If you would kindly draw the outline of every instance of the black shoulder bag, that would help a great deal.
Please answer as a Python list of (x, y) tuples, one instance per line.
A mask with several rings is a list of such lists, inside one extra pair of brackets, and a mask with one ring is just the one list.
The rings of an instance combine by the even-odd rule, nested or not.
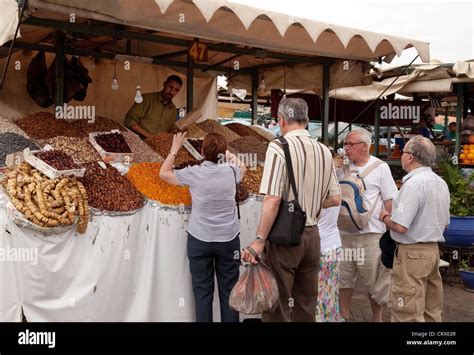
[(279, 137), (284, 152), (290, 183), (290, 188), (293, 192), (295, 199), (291, 201), (281, 201), (277, 217), (268, 236), (268, 240), (273, 243), (278, 244), (292, 246), (298, 246), (301, 242), (301, 237), (305, 227), (306, 218), (306, 214), (298, 202), (298, 196), (289, 148), (287, 140), (283, 137)]

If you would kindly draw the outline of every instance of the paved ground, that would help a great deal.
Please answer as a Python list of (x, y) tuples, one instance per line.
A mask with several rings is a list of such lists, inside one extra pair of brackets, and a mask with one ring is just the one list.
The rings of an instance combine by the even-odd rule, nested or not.
[[(442, 318), (442, 322), (474, 322), (474, 293), (471, 293), (464, 290), (462, 284), (456, 284), (450, 287), (448, 283), (444, 282), (443, 284), (444, 294), (444, 300)], [(360, 322), (371, 322), (371, 309), (369, 301), (359, 288), (356, 289), (353, 297), (351, 311), (352, 319), (349, 321)], [(390, 316), (388, 308), (384, 308), (384, 321), (390, 322)]]

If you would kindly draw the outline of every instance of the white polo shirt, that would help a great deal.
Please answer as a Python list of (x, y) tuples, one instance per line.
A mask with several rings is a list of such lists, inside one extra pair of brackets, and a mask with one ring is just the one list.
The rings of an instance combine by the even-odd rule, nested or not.
[(443, 232), (450, 221), (450, 196), (448, 187), (445, 181), (440, 177), (434, 173), (430, 167), (421, 167), (412, 171), (403, 178), (403, 185), (398, 195), (394, 200), (392, 215), (392, 221), (401, 225), (408, 229), (407, 233), (401, 234), (391, 230), (391, 235), (394, 240), (402, 244), (409, 244), (433, 242), (444, 242)]

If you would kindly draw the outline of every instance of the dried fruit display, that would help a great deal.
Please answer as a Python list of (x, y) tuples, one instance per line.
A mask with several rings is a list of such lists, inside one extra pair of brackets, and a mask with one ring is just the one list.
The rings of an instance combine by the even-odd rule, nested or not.
[(257, 165), (256, 169), (248, 168), (247, 169), (246, 173), (240, 184), (251, 193), (255, 194), (259, 194), (259, 191), (261, 182), (263, 175), (263, 167), (259, 165)]
[(136, 210), (142, 207), (144, 201), (143, 197), (137, 189), (123, 176), (114, 168), (108, 164), (104, 170), (98, 163), (90, 163), (85, 166), (86, 170), (84, 177), (80, 178), (89, 195), (89, 202), (90, 206), (101, 210), (115, 212), (128, 212)]
[(23, 136), (15, 133), (8, 132), (6, 133), (0, 133), (0, 167), (5, 165), (6, 156), (12, 153), (22, 151), (26, 148), (30, 148), (31, 150), (35, 150), (40, 149), (35, 143)]
[(259, 141), (264, 142), (268, 142), (268, 139), (267, 139), (258, 133), (254, 130), (253, 130), (248, 126), (238, 123), (229, 123), (224, 126), (230, 129), (237, 134), (242, 137), (254, 137), (258, 139)]
[(45, 140), (41, 140), (40, 142), (45, 145), (47, 144), (52, 146), (55, 150), (60, 150), (75, 158), (73, 159), (80, 164), (84, 164), (101, 160), (101, 158), (97, 151), (95, 150), (87, 139), (83, 138), (71, 137), (60, 136)]
[(127, 143), (130, 147), (134, 155), (133, 157), (133, 161), (138, 163), (143, 162), (162, 162), (163, 158), (159, 155), (152, 149), (139, 137), (133, 133), (129, 131), (124, 131), (122, 133)]
[(56, 119), (54, 114), (46, 112), (40, 112), (23, 117), (15, 123), (32, 138), (39, 139), (49, 139), (58, 136), (80, 137), (83, 134), (69, 122), (63, 119)]
[(128, 172), (127, 177), (137, 188), (141, 192), (148, 198), (159, 202), (162, 204), (176, 206), (183, 204), (186, 206), (191, 206), (191, 196), (188, 188), (180, 186), (172, 185), (168, 184), (158, 177), (162, 164), (160, 163), (140, 163), (132, 165)]
[(117, 132), (111, 133), (100, 133), (94, 136), (94, 138), (98, 145), (103, 148), (105, 152), (118, 153), (132, 153), (131, 149), (126, 142), (122, 134)]
[(113, 130), (126, 131), (125, 127), (119, 123), (108, 118), (99, 116), (96, 116), (94, 121), (86, 120), (76, 120), (72, 122), (72, 125), (79, 130), (82, 134), (84, 138), (88, 138), (89, 133), (96, 132), (108, 132)]
[(6, 190), (14, 206), (24, 217), (38, 226), (48, 228), (71, 225), (75, 222), (75, 216), (79, 215), (79, 222), (77, 228), (78, 233), (84, 233), (87, 228), (89, 218), (88, 195), (82, 183), (73, 178), (49, 179), (26, 163), (22, 163), (20, 166), (8, 174), (5, 182)]
[(203, 143), (203, 140), (199, 139), (188, 139), (188, 141), (199, 154), (201, 154), (202, 147)]
[(52, 149), (54, 150), (40, 151), (36, 153), (35, 152), (35, 156), (40, 159), (46, 163), (50, 166), (58, 170), (65, 170), (78, 169), (82, 167), (75, 163), (71, 156), (62, 151)]
[[(173, 134), (167, 133), (161, 133), (150, 138), (145, 141), (148, 145), (164, 159), (167, 157), (170, 152), (172, 144), (173, 138)], [(183, 147), (178, 151), (175, 161), (175, 166), (180, 166), (193, 165), (199, 162)]]
[(266, 152), (269, 142), (264, 143), (259, 141), (256, 137), (243, 137), (229, 143), (229, 146), (233, 148), (239, 152), (237, 153), (246, 154), (257, 154), (257, 161), (263, 162), (265, 160)]
[(202, 122), (198, 123), (198, 126), (202, 129), (208, 133), (215, 132), (223, 135), (228, 143), (237, 139), (241, 138), (240, 136), (228, 128), (218, 123), (216, 120), (209, 119)]
[(186, 137), (191, 138), (195, 138), (199, 139), (204, 137), (207, 133), (202, 129), (195, 123), (193, 123), (184, 129), (183, 131), (187, 132)]

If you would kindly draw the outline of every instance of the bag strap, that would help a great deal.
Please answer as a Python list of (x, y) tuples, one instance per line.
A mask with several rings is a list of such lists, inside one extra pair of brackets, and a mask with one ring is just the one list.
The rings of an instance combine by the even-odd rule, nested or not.
[[(238, 216), (239, 221), (241, 219), (240, 212), (240, 206), (238, 201), (237, 196), (235, 198), (237, 210)], [(234, 168), (230, 167), (234, 175), (236, 189), (237, 189), (237, 185), (236, 174)]]
[(292, 189), (295, 196), (295, 198), (298, 202), (298, 194), (297, 192), (295, 179), (293, 170), (291, 157), (289, 149), (288, 141), (282, 136), (278, 137), (278, 138), (282, 146), (284, 152), (287, 168), (290, 181), (290, 189)]
[(382, 160), (378, 160), (375, 162), (366, 169), (363, 173), (359, 174), (359, 176), (362, 180), (363, 179), (368, 175), (375, 169), (384, 162)]

